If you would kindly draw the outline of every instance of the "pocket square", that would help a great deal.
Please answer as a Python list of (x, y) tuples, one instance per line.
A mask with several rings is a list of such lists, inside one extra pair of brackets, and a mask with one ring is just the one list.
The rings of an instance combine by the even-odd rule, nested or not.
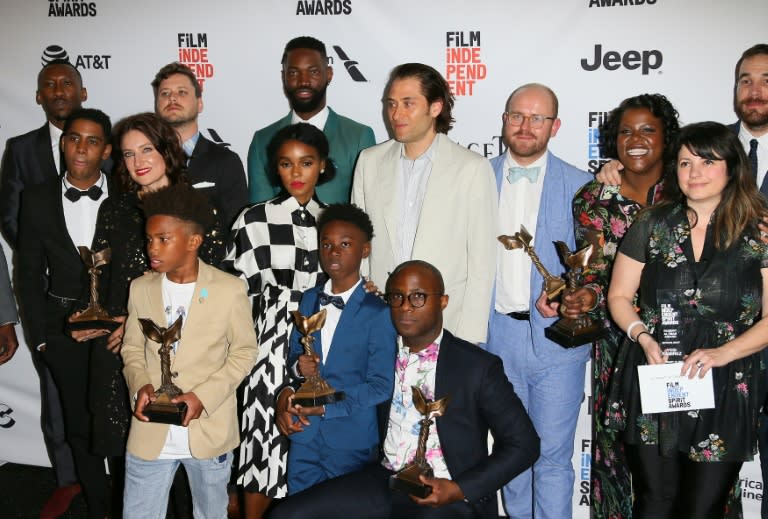
[(212, 182), (204, 181), (193, 184), (193, 187), (197, 189), (209, 188), (210, 187), (215, 187), (216, 184)]

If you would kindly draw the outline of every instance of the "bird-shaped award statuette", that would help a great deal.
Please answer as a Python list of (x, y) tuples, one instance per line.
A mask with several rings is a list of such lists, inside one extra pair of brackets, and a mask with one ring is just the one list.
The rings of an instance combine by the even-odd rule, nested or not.
[[(574, 319), (563, 317), (552, 325), (545, 329), (545, 336), (564, 347), (569, 348), (595, 341), (603, 335), (604, 328), (585, 313)], [(566, 292), (570, 293), (579, 288), (582, 274), (589, 264), (593, 249), (593, 244), (572, 253), (566, 243), (558, 240), (555, 244), (563, 262), (569, 268), (566, 274), (567, 284)], [(561, 305), (561, 310), (565, 308)]]
[(542, 276), (544, 278), (543, 289), (547, 295), (548, 300), (552, 300), (561, 292), (565, 289), (565, 282), (562, 278), (553, 276), (542, 264), (531, 243), (532, 237), (525, 227), (521, 225), (520, 231), (515, 233), (513, 236), (503, 235), (497, 237), (507, 250), (522, 249), (530, 257), (533, 264)]
[(161, 386), (155, 390), (156, 400), (145, 407), (143, 413), (152, 422), (181, 425), (187, 410), (187, 403), (172, 403), (171, 399), (182, 394), (182, 390), (172, 382), (172, 378), (179, 374), (171, 371), (171, 363), (170, 354), (174, 343), (180, 339), (183, 317), (179, 316), (175, 322), (168, 328), (160, 327), (153, 320), (146, 318), (139, 319), (143, 334), (148, 339), (161, 345), (158, 351), (160, 357), (161, 375)]
[(81, 313), (75, 317), (71, 318), (66, 324), (67, 331), (94, 329), (107, 329), (112, 331), (119, 327), (120, 323), (115, 321), (99, 303), (98, 282), (98, 277), (102, 271), (98, 268), (109, 263), (111, 258), (111, 248), (105, 248), (98, 252), (94, 252), (84, 246), (77, 247), (82, 261), (88, 269), (88, 273), (90, 277), (90, 300), (86, 309)]
[(450, 397), (444, 397), (436, 401), (428, 400), (418, 386), (411, 386), (414, 406), (423, 417), (419, 422), (420, 426), (417, 448), (413, 461), (395, 474), (389, 477), (389, 488), (400, 490), (406, 493), (417, 497), (424, 498), (430, 495), (432, 488), (421, 482), (420, 476), (434, 477), (434, 473), (426, 458), (426, 446), (430, 427), (434, 422), (435, 417), (443, 416)]
[[(336, 390), (327, 383), (319, 374), (307, 376), (305, 381), (296, 392), (293, 399), (293, 405), (299, 405), (303, 407), (314, 407), (333, 403), (344, 399), (344, 393)], [(291, 311), (296, 328), (302, 335), (300, 341), (304, 348), (304, 353), (313, 357), (316, 355), (313, 348), (314, 338), (311, 333), (319, 331), (325, 323), (327, 310), (323, 309), (308, 317), (304, 316), (298, 311)]]

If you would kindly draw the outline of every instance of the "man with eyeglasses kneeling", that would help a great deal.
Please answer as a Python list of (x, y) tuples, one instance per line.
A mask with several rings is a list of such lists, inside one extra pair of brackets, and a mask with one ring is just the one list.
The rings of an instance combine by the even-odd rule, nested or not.
[[(494, 298), (485, 349), (501, 357), (506, 373), (541, 438), (541, 456), (531, 470), (525, 472), (505, 486), (503, 494), (506, 511), (510, 517), (526, 517), (568, 519), (572, 516), (572, 498), (575, 475), (571, 460), (578, 417), (583, 396), (586, 363), (590, 355), (590, 344), (567, 349), (545, 338), (544, 330), (558, 317), (557, 302), (549, 303), (543, 290), (543, 278), (522, 248), (509, 251), (497, 242), (497, 265)], [(532, 244), (545, 269), (554, 276), (560, 276), (564, 269), (553, 242), (564, 241), (572, 251), (575, 247), (574, 227), (571, 207), (574, 193), (592, 177), (548, 152), (548, 142), (559, 131), (558, 102), (553, 90), (543, 85), (532, 83), (516, 88), (508, 98), (503, 115), (502, 139), (508, 151), (492, 160), (499, 196), (497, 235), (514, 236), (524, 226), (533, 237)]]
[[(511, 479), (531, 466), (539, 455), (539, 438), (504, 372), (500, 359), (453, 335), (443, 328), (443, 311), (449, 303), (440, 271), (426, 261), (407, 261), (396, 268), (387, 281), (386, 298), (399, 339), (392, 400), (379, 407), (383, 457), (380, 461), (359, 471), (326, 481), (288, 498), (273, 511), (272, 519), (353, 517), (360, 518), (447, 518), (498, 517), (495, 492)], [(390, 487), (391, 477), (413, 462), (417, 451), (426, 452), (426, 460), (435, 473), (432, 477), (419, 476), (420, 482), (428, 488), (429, 495), (420, 498)], [(434, 417), (423, 447), (418, 448), (423, 406), (445, 399), (442, 414)], [(487, 442), (489, 430), (494, 438), (492, 453), (488, 455)], [(419, 402), (414, 386), (424, 397), (426, 402)]]

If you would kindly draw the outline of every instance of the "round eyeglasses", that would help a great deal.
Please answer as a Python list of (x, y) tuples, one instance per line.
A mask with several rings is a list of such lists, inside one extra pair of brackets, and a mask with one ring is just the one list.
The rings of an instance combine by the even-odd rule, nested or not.
[(387, 293), (384, 297), (386, 302), (389, 306), (394, 308), (401, 307), (406, 299), (407, 299), (411, 307), (416, 308), (420, 308), (425, 305), (428, 296), (433, 295), (442, 296), (442, 293), (413, 292), (413, 293), (407, 295), (399, 293)]

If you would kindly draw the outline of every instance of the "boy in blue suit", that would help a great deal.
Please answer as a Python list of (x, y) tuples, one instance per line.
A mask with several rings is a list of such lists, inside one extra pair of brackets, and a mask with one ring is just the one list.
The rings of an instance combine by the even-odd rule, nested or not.
[(330, 278), (326, 285), (309, 290), (303, 295), (299, 310), (305, 317), (326, 308), (327, 316), (324, 328), (314, 333), (316, 356), (304, 355), (297, 329), (292, 333), (289, 365), (295, 365), (297, 374), (304, 377), (319, 373), (333, 388), (346, 394), (343, 400), (326, 406), (304, 407), (292, 405), (293, 388), (285, 388), (278, 400), (278, 426), (292, 441), (288, 458), (288, 494), (294, 494), (325, 480), (357, 470), (377, 459), (379, 440), (376, 405), (390, 399), (393, 391), (396, 336), (387, 305), (376, 295), (365, 291), (360, 272), (361, 261), (370, 254), (373, 227), (367, 214), (353, 204), (335, 204), (328, 207), (318, 219), (320, 264)]

